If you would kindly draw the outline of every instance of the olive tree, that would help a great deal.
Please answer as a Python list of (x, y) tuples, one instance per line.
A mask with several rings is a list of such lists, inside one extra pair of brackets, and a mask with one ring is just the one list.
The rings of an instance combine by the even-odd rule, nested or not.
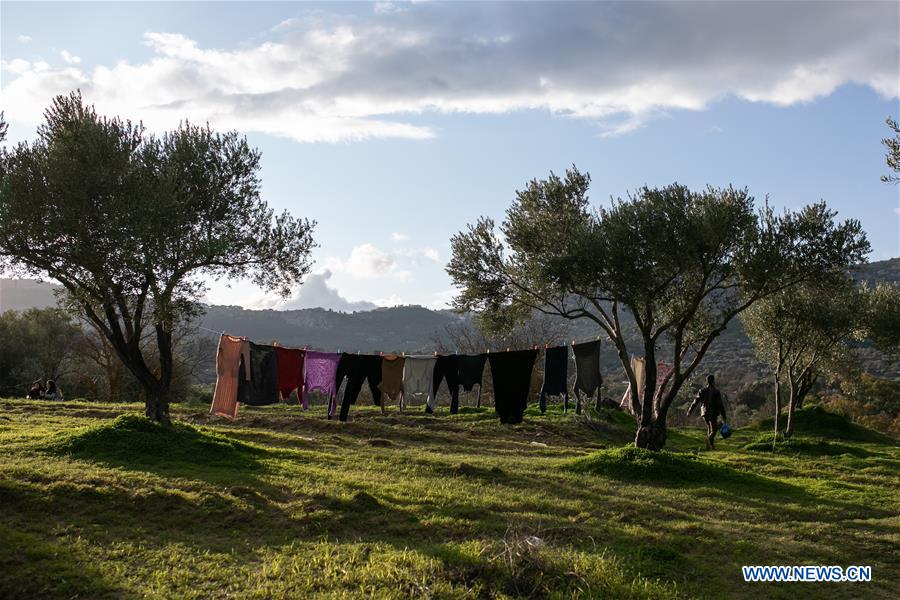
[[(515, 196), (498, 231), (492, 218), (482, 218), (451, 239), (452, 257), (446, 269), (461, 291), (454, 301), (455, 309), (477, 311), (488, 326), (504, 327), (537, 311), (566, 318), (591, 320), (613, 344), (632, 389), (639, 389), (630, 361), (632, 350), (644, 355), (647, 369), (641, 394), (632, 394), (637, 422), (636, 446), (659, 450), (665, 445), (667, 411), (710, 347), (735, 317), (759, 300), (802, 281), (862, 260), (870, 248), (858, 221), (835, 222), (835, 213), (820, 202), (797, 211), (778, 214), (767, 204), (758, 209), (747, 189), (709, 188), (696, 192), (676, 183), (662, 188), (645, 187), (606, 206), (592, 207), (588, 197), (590, 177), (573, 167), (562, 178), (552, 173), (546, 180), (533, 180)], [(671, 355), (664, 358), (674, 367), (657, 390), (657, 348), (664, 339)], [(623, 329), (623, 311), (631, 315), (640, 334), (640, 348), (629, 348)]]
[(871, 287), (867, 287), (866, 302), (864, 306), (866, 312), (865, 331), (866, 337), (874, 343), (875, 347), (881, 351), (895, 356), (900, 354), (900, 284), (886, 282), (880, 282)]
[(759, 357), (770, 365), (773, 371), (775, 407), (774, 434), (777, 440), (781, 433), (782, 388), (786, 387), (788, 391), (787, 407), (788, 413), (784, 436), (791, 437), (794, 427), (793, 412), (802, 407), (803, 401), (819, 377), (832, 366), (852, 360), (845, 342), (855, 339), (862, 339), (864, 332), (866, 290), (849, 278), (841, 276), (833, 279), (807, 281), (772, 295), (758, 302), (744, 313), (741, 319)]
[[(260, 197), (260, 153), (236, 132), (221, 133), (185, 122), (175, 130), (159, 136), (149, 134), (140, 123), (101, 116), (76, 93), (55, 97), (34, 142), (18, 144), (0, 155), (0, 265), (23, 274), (54, 279), (64, 286), (72, 302), (109, 342), (118, 357), (143, 386), (147, 417), (167, 424), (173, 368), (173, 334), (178, 324), (196, 314), (207, 280), (248, 278), (261, 287), (286, 295), (309, 272), (313, 223), (284, 213), (277, 215)], [(149, 364), (142, 343), (148, 333), (155, 342), (156, 364)]]

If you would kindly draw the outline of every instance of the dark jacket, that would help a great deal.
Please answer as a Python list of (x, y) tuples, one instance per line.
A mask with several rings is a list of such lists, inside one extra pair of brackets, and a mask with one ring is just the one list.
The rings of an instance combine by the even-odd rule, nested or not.
[(688, 414), (692, 413), (696, 405), (699, 403), (701, 408), (700, 414), (705, 420), (710, 421), (717, 419), (720, 414), (725, 421), (726, 419), (726, 413), (721, 393), (717, 388), (709, 386), (700, 390), (688, 410)]

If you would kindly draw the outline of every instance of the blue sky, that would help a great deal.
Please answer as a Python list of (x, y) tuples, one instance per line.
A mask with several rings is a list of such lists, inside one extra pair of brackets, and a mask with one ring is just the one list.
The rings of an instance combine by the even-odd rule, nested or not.
[(211, 284), (209, 301), (255, 307), (301, 307), (319, 305), (345, 310), (404, 303), (441, 307), (453, 293), (443, 267), (449, 257), (449, 237), (483, 214), (500, 219), (518, 187), (572, 164), (592, 173), (592, 199), (599, 204), (644, 184), (745, 185), (761, 200), (792, 209), (823, 198), (844, 217), (860, 218), (873, 243), (872, 261), (900, 255), (900, 188), (883, 184), (885, 116), (899, 116), (900, 5), (894, 3), (754, 4), (640, 4), (242, 3), (2, 3), (1, 91), (12, 140), (29, 139), (51, 95), (78, 87), (99, 110), (143, 120), (153, 129), (166, 129), (185, 117), (243, 131), (263, 153), (263, 195), (271, 205), (317, 221), (314, 275), (285, 303), (245, 284)]

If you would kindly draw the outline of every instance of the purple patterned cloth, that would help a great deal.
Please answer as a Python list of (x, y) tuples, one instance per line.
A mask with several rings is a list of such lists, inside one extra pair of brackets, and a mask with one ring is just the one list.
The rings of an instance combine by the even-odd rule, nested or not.
[(308, 409), (308, 396), (309, 392), (317, 390), (329, 396), (329, 404), (328, 413), (329, 417), (333, 417), (336, 406), (335, 400), (336, 390), (336, 373), (342, 354), (307, 351), (305, 362), (305, 381), (302, 399), (304, 409)]

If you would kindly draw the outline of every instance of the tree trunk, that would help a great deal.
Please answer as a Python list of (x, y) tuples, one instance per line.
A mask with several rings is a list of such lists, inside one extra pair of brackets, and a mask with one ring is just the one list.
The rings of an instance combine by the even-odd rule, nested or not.
[(168, 395), (161, 395), (149, 393), (145, 389), (145, 416), (149, 419), (167, 426), (171, 426), (171, 419), (169, 413), (169, 400)]
[(789, 386), (789, 396), (787, 420), (784, 436), (786, 439), (791, 437), (793, 432), (793, 419), (796, 399), (798, 395), (794, 378), (790, 370), (788, 374)]
[(667, 406), (661, 405), (659, 411), (651, 425), (647, 427), (642, 426), (637, 432), (635, 440), (635, 446), (639, 448), (643, 448), (655, 451), (661, 451), (665, 445), (667, 438)]
[(774, 378), (775, 386), (775, 391), (774, 389), (775, 396), (774, 401), (775, 399), (774, 424), (774, 437), (777, 442), (779, 436), (779, 432), (781, 407), (780, 380), (780, 369), (777, 369)]
[(153, 390), (147, 390), (145, 413), (149, 419), (167, 425), (171, 425), (171, 420), (169, 414), (169, 402), (174, 363), (172, 334), (158, 323), (155, 328), (157, 336), (157, 347), (159, 352), (160, 368), (159, 378)]
[(642, 427), (638, 429), (634, 443), (636, 447), (656, 451), (660, 451), (665, 445), (667, 437), (667, 430), (664, 422), (656, 422), (647, 427)]

